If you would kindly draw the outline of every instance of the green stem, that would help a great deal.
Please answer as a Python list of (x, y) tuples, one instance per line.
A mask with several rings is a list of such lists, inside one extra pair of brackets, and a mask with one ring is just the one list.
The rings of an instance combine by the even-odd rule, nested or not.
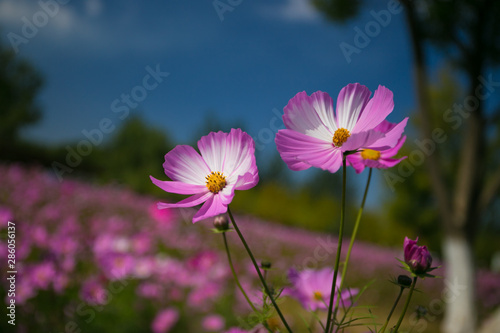
[(403, 311), (401, 314), (399, 319), (394, 329), (394, 333), (398, 333), (397, 332), (402, 322), (409, 305), (412, 295), (413, 291), (414, 291), (417, 280), (417, 276), (416, 278), (415, 276), (409, 292), (408, 297), (404, 306)]
[(399, 294), (388, 316), (384, 325), (379, 333), (384, 333), (392, 315), (403, 293), (404, 289), (404, 287), (401, 287)]
[(333, 327), (335, 318), (332, 318), (332, 311), (334, 303), (334, 297), (336, 290), (336, 282), (338, 274), (338, 271), (340, 260), (344, 223), (345, 217), (346, 177), (346, 158), (347, 157), (343, 156), (343, 177), (342, 190), (341, 213), (341, 217), (339, 231), (337, 252), (334, 269), (334, 273), (331, 290), (329, 307), (327, 317), (325, 332), (326, 333), (330, 332), (330, 325)]
[(333, 317), (335, 318), (337, 311), (341, 294), (341, 290), (342, 290), (347, 270), (348, 264), (353, 246), (357, 233), (361, 219), (368, 192), (372, 174), (372, 168), (369, 168), (369, 172), (367, 181), (362, 201), (352, 233), (349, 246), (346, 257), (343, 267), (338, 295), (335, 306)]
[(269, 297), (281, 320), (283, 324), (290, 333), (292, 332), (282, 313), (273, 297), (267, 284), (253, 255), (245, 239), (239, 229), (228, 206), (228, 214), (234, 227), (244, 246), (251, 259), (261, 281), (266, 293)]
[(254, 312), (257, 312), (257, 310), (251, 301), (241, 285), (238, 278), (233, 265), (228, 245), (226, 234), (224, 231), (222, 234), (227, 255), (229, 264), (235, 281), (242, 294), (243, 294), (248, 303)]

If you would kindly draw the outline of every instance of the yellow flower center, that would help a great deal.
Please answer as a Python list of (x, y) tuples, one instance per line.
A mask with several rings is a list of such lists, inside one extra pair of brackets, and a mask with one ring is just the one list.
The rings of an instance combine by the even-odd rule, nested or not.
[(333, 144), (337, 147), (341, 147), (347, 140), (350, 136), (350, 132), (346, 129), (344, 128), (340, 128), (336, 130), (333, 137)]
[(316, 290), (313, 294), (314, 299), (318, 301), (322, 301), (323, 300), (323, 296), (321, 292), (317, 291)]
[(211, 174), (210, 174), (205, 177), (206, 179), (206, 186), (211, 192), (216, 194), (226, 186), (226, 179), (224, 175), (220, 172), (218, 172), (212, 171)]
[(365, 149), (361, 151), (361, 157), (366, 160), (367, 159), (374, 160), (378, 160), (380, 157), (380, 151), (369, 149)]

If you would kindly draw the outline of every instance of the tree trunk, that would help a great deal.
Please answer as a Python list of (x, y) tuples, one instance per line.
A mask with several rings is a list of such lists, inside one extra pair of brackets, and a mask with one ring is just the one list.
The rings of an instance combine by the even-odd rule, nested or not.
[(467, 239), (464, 234), (460, 235), (454, 234), (445, 234), (443, 244), (443, 253), (445, 260), (445, 289), (443, 293), (443, 300), (446, 306), (445, 316), (442, 325), (442, 331), (446, 333), (470, 333), (475, 332), (476, 322), (476, 316), (474, 302), (475, 297), (474, 284), (475, 286), (474, 269), (474, 261), (472, 255), (471, 243)]
[[(432, 190), (436, 198), (442, 227), (444, 235), (443, 246), (444, 263), (446, 267), (445, 286), (445, 318), (442, 327), (444, 333), (471, 333), (475, 331), (476, 320), (475, 301), (474, 265), (472, 241), (475, 218), (474, 203), (477, 198), (474, 194), (478, 184), (477, 172), (480, 168), (475, 164), (478, 151), (474, 150), (480, 140), (477, 132), (480, 128), (477, 121), (480, 117), (480, 109), (470, 116), (468, 127), (465, 131), (465, 142), (458, 174), (456, 191), (452, 194), (445, 183), (439, 155), (437, 151), (426, 157), (426, 164), (431, 180)], [(424, 50), (424, 37), (420, 29), (418, 18), (414, 2), (410, 0), (400, 0), (404, 7), (413, 49), (415, 69), (415, 83), (418, 107), (421, 118), (421, 135), (425, 138), (431, 138), (433, 129), (429, 93), (429, 82), (426, 71), (427, 67)], [(475, 80), (471, 80), (471, 91), (474, 92), (473, 88)]]

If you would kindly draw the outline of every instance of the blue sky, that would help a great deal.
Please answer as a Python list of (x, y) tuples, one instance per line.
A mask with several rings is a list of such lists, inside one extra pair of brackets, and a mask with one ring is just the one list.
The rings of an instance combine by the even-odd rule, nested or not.
[[(363, 29), (375, 19), (369, 12), (387, 9), (387, 2), (377, 2), (365, 8), (359, 17), (342, 25), (329, 23), (304, 0), (276, 1), (219, 1), (229, 6), (223, 14), (217, 11), (212, 1), (106, 1), (94, 0), (62, 2), (43, 0), (58, 6), (48, 6), (48, 13), (38, 1), (2, 0), (0, 4), (0, 18), (4, 43), (11, 44), (8, 33), (28, 38), (16, 45), (19, 55), (31, 61), (41, 72), (46, 82), (39, 99), (44, 112), (43, 120), (36, 126), (25, 131), (25, 135), (42, 142), (53, 143), (83, 139), (82, 130), (96, 128), (102, 118), (109, 118), (118, 126), (122, 121), (110, 105), (124, 94), (130, 95), (135, 86), (142, 86), (148, 67), (170, 74), (144, 97), (144, 89), (136, 88), (137, 108), (147, 121), (165, 130), (179, 143), (193, 140), (193, 132), (203, 126), (208, 112), (224, 124), (243, 123), (252, 136), (267, 138), (264, 133), (277, 114), (297, 92), (305, 90), (309, 94), (320, 89), (329, 93), (335, 98), (342, 87), (351, 82), (366, 84), (373, 92), (380, 83), (394, 91), (396, 108), (390, 120), (397, 121), (408, 115), (414, 102), (410, 62), (411, 57), (402, 14), (393, 14), (387, 27), (379, 26), (380, 30), (360, 52), (352, 54), (349, 64), (338, 45), (343, 42), (354, 45), (355, 28)], [(23, 30), (26, 20), (33, 24), (38, 23), (36, 34), (25, 36)], [(265, 149), (275, 149), (272, 141)], [(126, 105), (121, 102), (114, 107)]]
[[(59, 0), (28, 1), (24, 0), (0, 0), (0, 30), (4, 43), (13, 45), (18, 51), (18, 55), (29, 60), (43, 74), (45, 85), (39, 96), (39, 103), (43, 110), (43, 118), (40, 123), (24, 131), (26, 137), (48, 144), (76, 142), (85, 138), (81, 131), (98, 128), (101, 121), (108, 118), (117, 129), (123, 122), (123, 113), (128, 107), (122, 98), (128, 94), (138, 111), (147, 122), (162, 129), (178, 144), (193, 143), (209, 116), (226, 126), (241, 124), (255, 138), (263, 156), (277, 155), (272, 134), (282, 123), (279, 115), (283, 108), (296, 93), (305, 90), (308, 94), (320, 90), (328, 92), (335, 100), (340, 89), (349, 83), (359, 82), (369, 87), (372, 92), (382, 83), (394, 92), (395, 108), (388, 120), (395, 122), (413, 114), (415, 101), (414, 96), (411, 50), (403, 14), (387, 12), (392, 1), (370, 1), (356, 18), (341, 24), (329, 22), (305, 0), (264, 1), (260, 0), (170, 1), (94, 0), (77, 1)], [(348, 62), (339, 45), (358, 46), (358, 53), (351, 54)], [(436, 73), (442, 61), (438, 53), (431, 52), (432, 73)], [(165, 73), (158, 82), (145, 77), (155, 70)], [(373, 13), (390, 13), (383, 25), (377, 22)], [(358, 40), (360, 30), (369, 35), (365, 40)], [(12, 42), (14, 35), (25, 39), (17, 44)], [(213, 3), (226, 6), (226, 11), (217, 10)], [(104, 137), (113, 136), (113, 130)]]

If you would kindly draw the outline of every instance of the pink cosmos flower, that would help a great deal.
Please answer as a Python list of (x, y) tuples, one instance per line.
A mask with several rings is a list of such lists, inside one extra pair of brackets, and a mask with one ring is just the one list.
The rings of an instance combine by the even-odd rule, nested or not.
[[(347, 156), (347, 163), (353, 167), (357, 173), (361, 173), (365, 167), (386, 169), (394, 166), (406, 158), (406, 156), (398, 159), (393, 158), (398, 152), (406, 140), (406, 136), (402, 136), (398, 141), (396, 145), (392, 148), (381, 150), (368, 149), (363, 149), (359, 152)], [(391, 123), (385, 120), (377, 126), (374, 130), (386, 133), (393, 129), (398, 124)]]
[(198, 141), (198, 147), (201, 155), (192, 147), (185, 145), (179, 145), (165, 155), (165, 161), (163, 165), (166, 175), (173, 181), (160, 181), (151, 176), (152, 182), (163, 190), (173, 193), (193, 195), (177, 203), (158, 203), (158, 209), (168, 208), (189, 207), (204, 203), (198, 212), (193, 216), (193, 223), (211, 217), (227, 212), (227, 206), (232, 200), (235, 190), (245, 190), (254, 187), (258, 182), (258, 172), (255, 160), (255, 145), (252, 138), (240, 129), (232, 129), (230, 133), (218, 132), (212, 132)]
[(223, 317), (214, 313), (203, 318), (202, 322), (202, 326), (205, 331), (212, 332), (219, 332), (223, 329), (225, 325), (225, 321)]
[(417, 246), (418, 239), (412, 240), (405, 236), (404, 245), (404, 259), (406, 263), (413, 273), (417, 274), (425, 274), (431, 267), (432, 262), (432, 258), (426, 246)]
[(155, 333), (166, 333), (170, 331), (177, 322), (179, 318), (179, 313), (176, 308), (170, 307), (159, 312), (154, 319), (151, 325), (151, 330)]
[[(284, 295), (293, 297), (299, 301), (305, 309), (314, 311), (318, 309), (326, 310), (328, 307), (331, 291), (331, 285), (334, 273), (332, 269), (327, 267), (319, 270), (306, 269), (298, 273), (295, 269), (290, 269), (288, 277), (293, 286), (289, 288), (285, 288)], [(340, 306), (343, 307), (350, 306), (352, 297), (359, 292), (355, 289), (342, 291), (341, 295)], [(340, 278), (337, 278), (336, 287), (340, 288)], [(337, 294), (333, 296), (336, 300)]]
[(104, 305), (109, 301), (108, 296), (109, 298), (108, 292), (104, 285), (103, 279), (98, 277), (92, 277), (83, 283), (80, 293), (80, 297), (86, 302), (93, 305)]
[(395, 147), (406, 125), (407, 118), (385, 133), (374, 129), (392, 112), (394, 105), (392, 92), (384, 86), (379, 86), (370, 100), (371, 91), (363, 85), (356, 83), (347, 85), (340, 91), (337, 101), (336, 113), (334, 113), (332, 100), (328, 94), (320, 91), (308, 96), (305, 92), (301, 92), (291, 99), (284, 109), (283, 120), (286, 128), (278, 131), (275, 141), (281, 157), (291, 170), (297, 171), (315, 167), (332, 172), (336, 172), (342, 164), (342, 156), (344, 152), (362, 149), (369, 149), (380, 150)]

